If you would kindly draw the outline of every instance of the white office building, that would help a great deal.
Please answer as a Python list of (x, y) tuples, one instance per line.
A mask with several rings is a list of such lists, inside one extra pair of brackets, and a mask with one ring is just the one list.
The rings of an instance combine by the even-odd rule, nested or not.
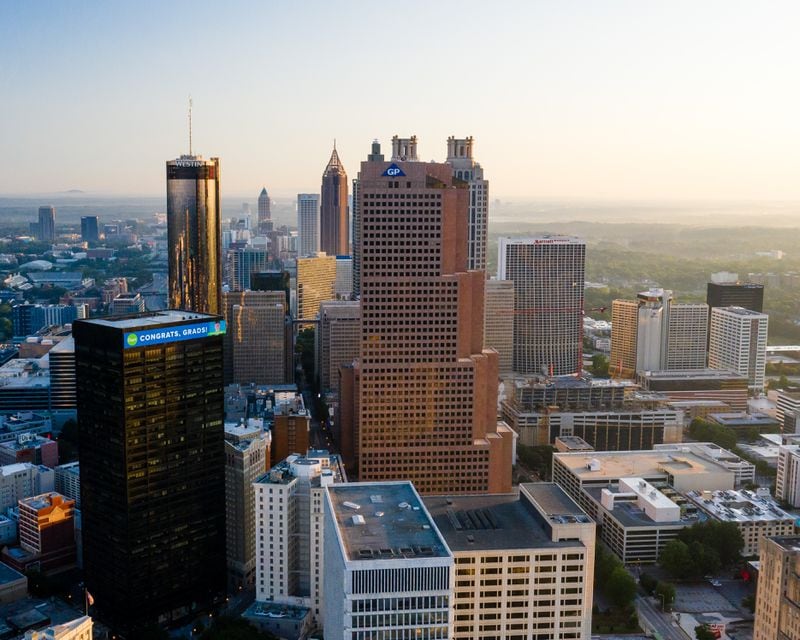
[(445, 640), (451, 637), (453, 555), (410, 481), (339, 484), (328, 486), (325, 496), (325, 542), (324, 615), (326, 640), (366, 640), (380, 638), (399, 640)]
[(298, 194), (297, 199), (297, 221), (299, 241), (297, 253), (299, 257), (310, 256), (315, 256), (319, 250), (319, 194)]
[[(322, 585), (323, 567), (323, 494), (324, 488), (346, 480), (339, 456), (323, 451), (312, 451), (305, 456), (292, 455), (274, 466), (254, 483), (255, 492), (256, 534), (256, 600), (260, 602), (274, 602), (310, 608), (312, 619), (317, 626), (323, 624), (323, 600)], [(336, 606), (341, 607), (341, 596)]]
[(752, 392), (761, 393), (764, 388), (768, 326), (768, 315), (739, 307), (716, 307), (711, 310), (711, 322), (709, 344), (709, 358), (708, 363), (710, 368), (730, 370), (748, 378), (748, 387)]

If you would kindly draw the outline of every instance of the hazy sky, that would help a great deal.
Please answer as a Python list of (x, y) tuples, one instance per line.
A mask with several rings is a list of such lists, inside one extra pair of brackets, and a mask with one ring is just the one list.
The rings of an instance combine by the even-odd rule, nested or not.
[(194, 97), (194, 151), (222, 158), (223, 194), (256, 194), (264, 184), (275, 196), (316, 190), (334, 138), (349, 175), (354, 177), (375, 136), (387, 147), (392, 135), (418, 134), (421, 159), (444, 160), (447, 135), (473, 136), (494, 196), (506, 198), (800, 199), (800, 39), (797, 35), (800, 7), (797, 2), (675, 1), (494, 1), (392, 0), (377, 2), (111, 0), (106, 2), (0, 0), (0, 195), (78, 189), (108, 193), (157, 195), (164, 192), (164, 161), (187, 151), (186, 113), (188, 96)]

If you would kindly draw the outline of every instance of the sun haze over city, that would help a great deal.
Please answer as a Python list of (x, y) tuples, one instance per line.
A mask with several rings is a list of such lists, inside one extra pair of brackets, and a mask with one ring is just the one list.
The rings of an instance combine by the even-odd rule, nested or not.
[(800, 11), (796, 3), (671, 2), (667, 3), (503, 2), (351, 2), (253, 3), (234, 0), (226, 3), (150, 1), (131, 3), (8, 2), (0, 4), (0, 90), (2, 94), (0, 195), (17, 195), (78, 189), (97, 194), (160, 195), (163, 191), (163, 160), (188, 150), (186, 114), (189, 95), (194, 99), (194, 145), (197, 153), (222, 157), (226, 195), (247, 194), (267, 180), (275, 196), (288, 196), (315, 186), (334, 137), (344, 164), (353, 172), (374, 137), (387, 143), (394, 133), (419, 135), (421, 158), (443, 160), (447, 135), (474, 135), (481, 163), (492, 168), (493, 195), (506, 198), (800, 200), (796, 169), (800, 155), (799, 88), (794, 81), (800, 45), (794, 30)]

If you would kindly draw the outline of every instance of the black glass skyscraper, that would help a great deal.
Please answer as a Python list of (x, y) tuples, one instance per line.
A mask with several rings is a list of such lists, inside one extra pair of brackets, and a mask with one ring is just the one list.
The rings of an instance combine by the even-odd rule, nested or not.
[(709, 282), (707, 286), (707, 304), (711, 307), (739, 306), (752, 311), (763, 312), (763, 305), (764, 285), (752, 283), (717, 283)]
[(223, 594), (225, 587), (225, 548), (223, 390), (222, 338), (226, 327), (219, 316), (173, 311), (74, 322), (80, 454), (84, 568), (86, 586), (93, 596), (99, 617), (127, 636), (150, 624), (177, 622), (206, 607)]
[(219, 158), (204, 159), (200, 156), (184, 155), (177, 159), (167, 162), (167, 216), (169, 259), (169, 303), (172, 308), (217, 314), (222, 312), (221, 290), (222, 282), (220, 197), (219, 188)]
[(97, 242), (99, 239), (99, 231), (98, 216), (83, 216), (81, 219), (81, 234), (82, 240), (89, 242)]

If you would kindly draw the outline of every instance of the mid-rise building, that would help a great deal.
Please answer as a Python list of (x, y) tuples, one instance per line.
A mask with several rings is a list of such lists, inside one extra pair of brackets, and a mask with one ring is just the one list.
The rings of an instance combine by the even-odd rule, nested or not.
[(145, 300), (141, 294), (135, 292), (133, 293), (126, 293), (116, 296), (110, 305), (110, 315), (127, 315), (145, 312)]
[(430, 640), (445, 640), (452, 637), (453, 593), (452, 575), (454, 570), (453, 555), (411, 482), (368, 482), (329, 485), (324, 494), (324, 619), (326, 640), (354, 640), (370, 637), (416, 638)]
[(483, 176), (483, 170), (480, 164), (473, 159), (473, 136), (461, 139), (450, 136), (447, 140), (447, 163), (453, 168), (453, 176), (468, 183), (470, 192), (470, 203), (468, 211), (468, 270), (486, 271), (487, 257), (489, 182)]
[(79, 308), (73, 305), (57, 304), (44, 305), (38, 304), (21, 304), (12, 308), (12, 322), (14, 335), (20, 337), (33, 335), (48, 326), (70, 324), (79, 317)]
[(44, 574), (74, 566), (76, 561), (75, 525), (74, 520), (75, 502), (61, 495), (53, 492), (22, 499), (18, 502), (19, 513), (19, 553), (13, 553), (14, 548), (3, 555), (3, 560), (18, 570), (26, 570), (35, 564)]
[(55, 491), (67, 498), (75, 501), (75, 506), (79, 509), (81, 505), (80, 498), (80, 473), (79, 462), (75, 461), (57, 466), (54, 470)]
[(98, 216), (81, 216), (81, 237), (84, 242), (99, 242), (99, 231)]
[(353, 260), (351, 256), (346, 256), (338, 255), (336, 258), (336, 277), (334, 289), (335, 296), (337, 300), (351, 300), (353, 291)]
[(392, 163), (374, 159), (362, 162), (358, 180), (356, 209), (361, 230), (360, 275), (362, 330), (359, 361), (349, 372), (355, 393), (351, 403), (355, 419), (349, 431), (355, 435), (359, 478), (366, 480), (411, 479), (422, 493), (473, 493), (510, 491), (514, 433), (497, 419), (497, 353), (483, 348), (484, 273), (467, 270), (469, 184), (454, 178), (451, 165), (416, 161), (416, 138), (394, 138)]
[(710, 308), (736, 306), (760, 313), (763, 312), (763, 303), (764, 285), (752, 283), (730, 282), (715, 283), (710, 281), (707, 285), (707, 303)]
[(451, 574), (452, 598), (454, 613), (450, 638), (459, 639), (565, 638), (588, 639), (591, 633), (595, 536), (595, 525), (582, 509), (556, 485), (545, 483), (520, 485), (519, 494), (440, 497), (425, 497), (424, 503), (454, 557), (454, 567)]
[(296, 300), (297, 306), (296, 318), (314, 320), (320, 310), (320, 306), (322, 302), (335, 299), (336, 265), (336, 257), (321, 252), (314, 255), (309, 255), (297, 259)]
[(244, 247), (245, 248), (229, 249), (226, 254), (227, 282), (230, 291), (245, 291), (253, 288), (251, 279), (253, 273), (266, 271), (270, 263), (270, 257), (269, 252), (266, 248)]
[(280, 462), (254, 481), (257, 542), (256, 553), (256, 600), (304, 606), (310, 609), (314, 623), (321, 626), (323, 619), (323, 578), (324, 574), (323, 535), (323, 514), (324, 488), (347, 480), (339, 457), (324, 451), (309, 451), (307, 455), (293, 455)]
[(38, 222), (36, 239), (41, 242), (50, 243), (55, 242), (55, 223), (56, 211), (54, 206), (40, 206), (38, 212)]
[(319, 323), (317, 331), (316, 356), (315, 361), (318, 367), (319, 387), (322, 391), (332, 391), (335, 395), (339, 390), (339, 368), (343, 365), (351, 364), (359, 355), (361, 335), (361, 310), (359, 301), (327, 301), (320, 304)]
[(74, 323), (80, 439), (80, 470), (84, 576), (97, 608), (113, 628), (127, 635), (151, 624), (181, 621), (218, 602), (225, 590), (225, 475), (222, 335), (226, 330), (222, 317), (172, 310), (131, 317), (82, 320)]
[(313, 256), (319, 252), (319, 196), (316, 194), (298, 194), (297, 199), (297, 224), (299, 236), (299, 246), (297, 252), (298, 257)]
[(48, 353), (50, 380), (50, 398), (51, 410), (67, 410), (74, 411), (76, 406), (75, 350), (74, 345), (74, 340), (71, 336), (57, 343)]
[(702, 511), (712, 518), (721, 522), (734, 522), (741, 532), (744, 544), (741, 554), (746, 557), (758, 554), (761, 540), (768, 537), (793, 535), (795, 531), (795, 516), (782, 510), (772, 498), (767, 488), (761, 488), (754, 491), (743, 490), (695, 490), (687, 492), (686, 496)]
[(271, 463), (275, 464), (293, 454), (306, 452), (310, 447), (310, 436), (311, 414), (305, 407), (302, 394), (295, 394), (276, 398), (273, 410), (273, 421), (271, 427), (272, 440), (271, 449)]
[(225, 378), (228, 383), (265, 385), (283, 383), (290, 379), (293, 360), (291, 352), (291, 327), (287, 317), (288, 311), (284, 293), (279, 291), (240, 291), (223, 293), (223, 308), (227, 326), (224, 342)]
[(768, 315), (740, 307), (718, 307), (712, 308), (708, 364), (710, 368), (734, 371), (748, 379), (748, 388), (755, 393), (761, 393), (764, 387), (768, 325)]
[(484, 331), (484, 346), (495, 350), (498, 354), (498, 369), (501, 375), (513, 371), (514, 301), (514, 283), (509, 280), (498, 280), (492, 279), (485, 282)]
[(706, 367), (709, 313), (709, 308), (707, 304), (671, 303), (669, 309), (667, 324), (667, 345), (663, 369), (676, 370), (702, 369)]
[(800, 506), (800, 445), (792, 444), (788, 444), (779, 446), (778, 453), (776, 482), (775, 487), (775, 497), (794, 508)]
[(30, 463), (14, 463), (0, 466), (0, 511), (4, 512), (16, 506), (20, 500), (34, 496), (54, 491), (55, 485), (55, 475), (53, 469), (42, 465), (37, 465)]
[(330, 255), (339, 256), (345, 256), (350, 254), (350, 228), (347, 175), (339, 157), (335, 145), (322, 177), (320, 204), (320, 250)]
[(226, 510), (226, 546), (229, 590), (252, 589), (255, 585), (256, 563), (256, 535), (255, 496), (253, 484), (269, 467), (270, 453), (270, 437), (260, 424), (253, 425), (243, 424), (225, 424), (225, 478)]
[[(776, 410), (776, 419), (780, 425), (784, 425), (784, 430), (787, 425), (787, 420), (791, 423), (798, 412), (800, 412), (800, 387), (791, 386), (777, 391)], [(791, 433), (795, 429), (789, 429)]]
[(792, 535), (781, 537), (765, 537), (760, 541), (758, 586), (757, 590), (753, 640), (792, 640), (800, 637), (800, 537)]
[(585, 242), (576, 238), (563, 236), (543, 236), (527, 238), (499, 238), (498, 279), (513, 281), (515, 294), (513, 370), (521, 374), (568, 375), (579, 373), (582, 367), (583, 314), (584, 298)]
[(670, 401), (718, 401), (723, 402), (734, 411), (747, 411), (748, 383), (747, 377), (731, 370), (699, 369), (697, 370), (655, 370), (638, 372), (637, 382), (644, 391), (653, 392), (666, 396)]
[(191, 154), (166, 162), (168, 259), (169, 273), (169, 308), (213, 314), (219, 314), (222, 310), (221, 294), (222, 286), (220, 183), (220, 163), (218, 157), (207, 160)]
[(29, 630), (25, 632), (25, 640), (93, 640), (93, 625), (92, 618), (88, 616), (82, 616), (73, 620), (59, 624), (53, 625), (41, 630)]
[(42, 465), (52, 469), (58, 466), (58, 443), (52, 439), (31, 433), (20, 433), (12, 440), (0, 442), (0, 465), (7, 465), (17, 463), (31, 463), (35, 465)]

